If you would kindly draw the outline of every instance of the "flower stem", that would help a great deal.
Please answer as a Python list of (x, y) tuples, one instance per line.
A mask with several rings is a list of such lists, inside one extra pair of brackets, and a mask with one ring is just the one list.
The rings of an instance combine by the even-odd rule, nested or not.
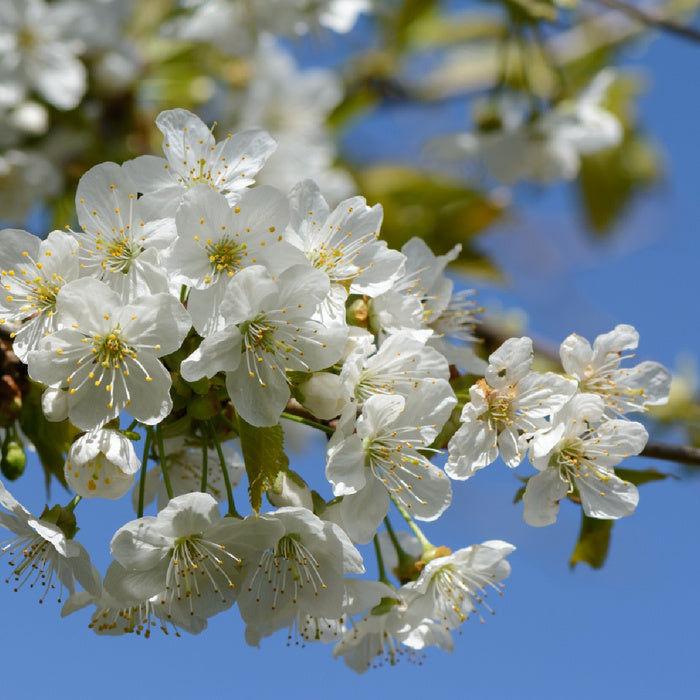
[(221, 469), (225, 484), (228, 502), (228, 515), (233, 517), (242, 518), (236, 509), (233, 496), (233, 491), (222, 448), (215, 429), (208, 424), (203, 422), (202, 429), (205, 445), (205, 450), (208, 443), (208, 437), (207, 433), (209, 433), (214, 444), (220, 463)]
[(428, 540), (408, 512), (405, 507), (392, 496), (390, 496), (392, 501), (420, 543), (423, 551), (422, 559), (426, 562), (434, 558), (435, 553), (438, 549)]
[(155, 432), (162, 475), (167, 494), (169, 499), (172, 499), (174, 496), (168, 473), (166, 461), (166, 457), (163, 443), (163, 439), (160, 424), (157, 424), (155, 428)]
[(378, 537), (376, 533), (373, 539), (379, 574), (379, 580), (387, 585), (391, 585), (391, 583), (387, 576), (385, 567), (379, 543)]
[(204, 494), (207, 490), (208, 464), (208, 442), (206, 438), (207, 432), (206, 424), (202, 421), (201, 425), (202, 441), (202, 470), (200, 491)]
[(145, 486), (147, 469), (147, 465), (152, 438), (151, 430), (147, 428), (141, 467), (141, 471), (139, 484), (137, 518), (143, 517), (144, 505)]
[(286, 412), (282, 412), (280, 417), (290, 420), (306, 425), (307, 425), (326, 432), (326, 433), (331, 435), (335, 433), (335, 429), (332, 428), (321, 423), (316, 422), (309, 419)]

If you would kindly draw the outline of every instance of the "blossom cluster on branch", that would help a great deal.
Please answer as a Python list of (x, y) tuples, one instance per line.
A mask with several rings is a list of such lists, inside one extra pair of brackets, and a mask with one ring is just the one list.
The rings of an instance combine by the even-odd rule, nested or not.
[[(273, 137), (258, 128), (220, 138), (192, 112), (174, 108), (158, 115), (164, 157), (142, 156), (124, 163), (103, 162), (82, 175), (76, 194), (77, 230), (52, 231), (43, 241), (20, 229), (0, 230), (0, 322), (12, 331), (14, 352), (42, 393), (44, 419), (74, 427), (62, 477), (74, 500), (32, 516), (0, 483), (1, 524), (17, 536), (2, 545), (16, 586), (60, 587), (64, 615), (89, 606), (92, 629), (99, 634), (149, 633), (153, 626), (199, 634), (209, 618), (237, 606), (250, 645), (282, 629), (308, 642), (334, 642), (333, 652), (360, 673), (378, 661), (436, 646), (451, 651), (453, 633), (470, 615), (492, 610), (485, 599), (509, 575), (512, 544), (495, 539), (453, 550), (430, 543), (416, 521), (435, 521), (451, 506), (453, 480), (465, 480), (500, 456), (513, 468), (528, 458), (537, 473), (529, 479), (523, 496), (525, 521), (537, 527), (554, 523), (562, 499), (580, 504), (589, 518), (616, 519), (633, 513), (639, 497), (635, 485), (615, 475), (614, 466), (643, 449), (648, 432), (627, 415), (667, 401), (671, 375), (658, 363), (626, 364), (639, 339), (633, 327), (621, 325), (590, 343), (574, 334), (561, 344), (562, 373), (534, 371), (532, 343), (528, 337), (511, 338), (484, 360), (474, 339), (477, 307), (471, 292), (457, 291), (444, 269), (460, 250), (437, 256), (418, 238), (395, 250), (381, 240), (382, 208), (357, 195), (330, 206), (313, 180), (302, 180), (287, 194), (254, 180), (276, 147)], [(75, 537), (82, 498), (120, 499), (131, 491), (137, 517), (119, 528), (110, 542), (113, 561), (102, 578)], [(329, 435), (324, 478), (290, 462), (284, 450), (284, 425), (296, 419)], [(374, 541), (379, 580), (364, 579), (366, 555), (359, 549)], [(389, 522), (392, 506), (418, 541), (407, 545)], [(243, 517), (234, 502), (245, 472), (251, 513)], [(139, 460), (133, 445), (140, 438), (145, 443)], [(153, 500), (155, 516), (143, 514)]]

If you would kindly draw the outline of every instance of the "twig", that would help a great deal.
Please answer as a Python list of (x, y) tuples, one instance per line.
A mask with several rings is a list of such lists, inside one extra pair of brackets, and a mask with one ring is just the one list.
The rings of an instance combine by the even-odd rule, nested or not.
[(676, 445), (649, 441), (639, 456), (678, 462), (689, 465), (700, 466), (700, 448), (690, 446)]
[(673, 21), (668, 19), (656, 11), (649, 9), (643, 9), (639, 6), (627, 4), (621, 0), (597, 0), (598, 3), (620, 12), (649, 26), (657, 28), (695, 42), (700, 42), (700, 31), (690, 26), (678, 24)]

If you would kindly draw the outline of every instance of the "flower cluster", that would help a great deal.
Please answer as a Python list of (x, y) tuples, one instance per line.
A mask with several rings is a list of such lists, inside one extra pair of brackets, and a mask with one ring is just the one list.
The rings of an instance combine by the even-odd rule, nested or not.
[(580, 499), (585, 515), (596, 518), (615, 519), (632, 513), (638, 502), (637, 486), (615, 476), (613, 467), (629, 456), (640, 454), (649, 436), (642, 424), (625, 418), (624, 413), (644, 411), (647, 406), (662, 404), (668, 399), (671, 375), (660, 363), (647, 361), (630, 368), (620, 367), (625, 351), (637, 347), (638, 335), (632, 326), (619, 325), (612, 331), (598, 337), (593, 346), (574, 333), (561, 344), (560, 355), (566, 376), (530, 371), (533, 358), (532, 343), (529, 338), (511, 338), (490, 356), (486, 375), (470, 388), (470, 401), (462, 411), (462, 425), (450, 440), (447, 474), (454, 479), (467, 479), (500, 456), (509, 467), (519, 466), (526, 454), (539, 473), (529, 479), (523, 496), (525, 520), (531, 525), (542, 526), (555, 522), (560, 502), (565, 496), (574, 494)]
[[(64, 479), (77, 498), (34, 518), (0, 486), (1, 524), (18, 535), (6, 546), (16, 580), (60, 584), (70, 592), (64, 613), (95, 605), (92, 627), (97, 634), (147, 633), (153, 624), (199, 634), (211, 617), (237, 605), (251, 645), (283, 628), (308, 641), (336, 642), (334, 652), (360, 673), (377, 661), (435, 646), (452, 649), (452, 632), (473, 613), (490, 609), (483, 598), (509, 574), (512, 545), (497, 539), (453, 551), (427, 541), (416, 521), (436, 521), (452, 503), (452, 480), (463, 480), (500, 457), (513, 468), (528, 456), (538, 474), (529, 480), (524, 497), (526, 522), (537, 526), (554, 522), (560, 499), (575, 495), (591, 518), (618, 518), (634, 511), (637, 488), (614, 475), (613, 466), (644, 448), (647, 431), (624, 415), (665, 401), (670, 375), (656, 362), (621, 368), (625, 351), (635, 348), (638, 336), (630, 326), (619, 326), (590, 345), (577, 335), (565, 339), (561, 352), (565, 375), (532, 371), (532, 341), (512, 337), (485, 361), (474, 350), (475, 305), (469, 293), (455, 291), (444, 270), (459, 249), (437, 257), (417, 238), (397, 252), (379, 238), (383, 209), (356, 195), (331, 208), (314, 180), (302, 180), (287, 194), (254, 180), (276, 145), (266, 131), (250, 130), (219, 140), (197, 116), (178, 108), (158, 115), (165, 157), (144, 156), (123, 164), (101, 163), (82, 176), (76, 196), (78, 230), (53, 231), (43, 242), (16, 228), (2, 231), (0, 316), (13, 327), (15, 349), (33, 381), (44, 386), (43, 410), (49, 421), (69, 420), (79, 431), (66, 457)], [(119, 528), (110, 542), (113, 560), (102, 583), (75, 535), (75, 511), (81, 498), (119, 499), (132, 489), (137, 518)], [(329, 433), (324, 484), (311, 487), (288, 464), (281, 427), (295, 419)], [(397, 557), (398, 586), (392, 584), (380, 555), (378, 581), (356, 578), (366, 570), (360, 547), (375, 539), (384, 522)], [(419, 537), (420, 550), (414, 557), (405, 551), (387, 519), (393, 507)], [(242, 517), (234, 504), (234, 491), (246, 471), (253, 514)], [(468, 396), (455, 394), (451, 382), (475, 374)], [(137, 426), (145, 435), (142, 461), (133, 449)], [(158, 494), (156, 515), (143, 513)], [(265, 492), (274, 508), (260, 513)]]

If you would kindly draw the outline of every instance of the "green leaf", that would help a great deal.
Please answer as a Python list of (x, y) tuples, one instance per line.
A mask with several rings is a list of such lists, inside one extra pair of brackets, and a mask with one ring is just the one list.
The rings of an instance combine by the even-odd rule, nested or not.
[[(444, 425), (440, 432), (431, 445), (431, 449), (446, 449), (448, 442), (457, 431), (461, 425), (460, 416), (461, 418), (462, 406), (456, 405), (450, 416)], [(429, 452), (425, 452), (426, 456), (431, 457), (433, 455)]]
[(418, 21), (413, 23), (406, 35), (406, 43), (411, 50), (423, 51), (453, 45), (461, 45), (472, 42), (495, 39), (500, 39), (507, 30), (507, 26), (503, 19), (482, 11), (467, 11), (456, 14), (432, 13), (424, 16)]
[(638, 470), (615, 468), (615, 475), (621, 479), (629, 482), (637, 486), (650, 482), (664, 480), (668, 478), (678, 479), (678, 477), (672, 474), (660, 472), (656, 468), (651, 468), (644, 470)]
[(608, 551), (613, 520), (590, 518), (582, 512), (582, 523), (579, 538), (569, 563), (572, 569), (580, 562), (584, 562), (597, 569), (603, 567)]
[(332, 127), (338, 128), (345, 125), (352, 119), (357, 118), (361, 115), (367, 112), (377, 105), (378, 99), (378, 92), (374, 90), (370, 84), (362, 83), (349, 88), (346, 96), (336, 107), (329, 116), (327, 122)]
[(238, 416), (238, 429), (242, 453), (249, 483), (249, 495), (251, 507), (256, 514), (260, 511), (263, 494), (269, 489), (273, 487), (279, 473), (286, 470), (290, 462), (284, 451), (284, 434), (280, 425), (260, 428), (251, 425)]
[(513, 500), (513, 504), (517, 504), (518, 502), (522, 501), (528, 482), (531, 477), (524, 477), (517, 474), (513, 475), (524, 484), (517, 490)]
[(579, 178), (579, 192), (585, 216), (593, 230), (599, 234), (606, 234), (620, 218), (633, 198), (649, 187), (660, 176), (660, 167), (658, 155), (652, 145), (637, 133), (627, 134), (619, 146), (586, 156), (581, 159), (581, 168)]
[(499, 219), (504, 212), (504, 206), (458, 181), (420, 172), (405, 166), (384, 165), (369, 168), (358, 174), (361, 190), (370, 202), (381, 202), (385, 214), (380, 235), (391, 247), (399, 248), (414, 236), (421, 237), (436, 254), (444, 254), (457, 243), (463, 244), (462, 251), (455, 265), (473, 274), (498, 278), (500, 274), (496, 267), (474, 245), (471, 239)]
[(405, 43), (409, 31), (412, 24), (426, 14), (433, 11), (437, 4), (436, 0), (404, 0), (400, 9), (396, 16), (395, 32), (399, 45)]
[(557, 7), (549, 0), (497, 0), (497, 3), (504, 6), (514, 23), (519, 24), (535, 24), (541, 20), (553, 22), (557, 19)]

